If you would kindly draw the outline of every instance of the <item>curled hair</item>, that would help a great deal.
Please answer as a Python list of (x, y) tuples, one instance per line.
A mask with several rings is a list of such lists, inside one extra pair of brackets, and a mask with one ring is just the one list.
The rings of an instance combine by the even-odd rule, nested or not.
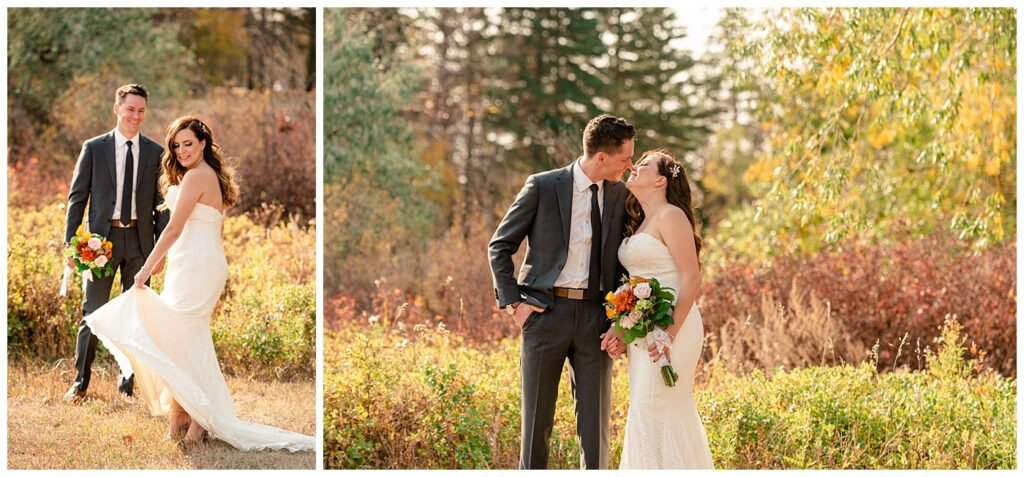
[(624, 142), (636, 136), (636, 129), (624, 119), (606, 114), (602, 114), (589, 121), (584, 131), (583, 138), (584, 154), (589, 157), (598, 152), (612, 153), (617, 152)]
[[(682, 209), (689, 221), (693, 230), (693, 237), (699, 262), (699, 258), (702, 247), (702, 240), (698, 232), (698, 227), (692, 205), (692, 194), (685, 169), (667, 149), (659, 148), (644, 152), (640, 157), (639, 162), (650, 156), (657, 156), (652, 159), (656, 162), (659, 174), (666, 178), (666, 198), (668, 203)], [(627, 236), (634, 235), (645, 217), (642, 207), (634, 195), (630, 194), (627, 198), (625, 206), (627, 215), (625, 227)]]
[(179, 185), (188, 169), (179, 163), (173, 144), (177, 133), (185, 129), (191, 130), (198, 140), (206, 142), (203, 151), (203, 159), (215, 170), (218, 180), (225, 210), (236, 204), (239, 198), (239, 188), (235, 181), (233, 168), (225, 159), (221, 153), (219, 146), (214, 143), (212, 131), (207, 125), (197, 118), (192, 116), (183, 116), (172, 122), (167, 131), (164, 152), (161, 158), (163, 173), (161, 180), (162, 190), (166, 193), (168, 186)]

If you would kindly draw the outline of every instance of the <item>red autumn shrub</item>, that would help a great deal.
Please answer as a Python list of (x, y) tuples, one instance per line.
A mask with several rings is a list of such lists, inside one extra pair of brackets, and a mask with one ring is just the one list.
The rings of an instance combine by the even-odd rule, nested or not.
[[(925, 366), (922, 350), (932, 347), (946, 316), (954, 314), (965, 329), (969, 354), (1006, 375), (1015, 375), (1015, 244), (1009, 243), (976, 253), (951, 238), (939, 236), (893, 245), (843, 247), (840, 251), (820, 253), (805, 257), (777, 258), (764, 267), (737, 261), (708, 272), (699, 303), (708, 339), (704, 352), (704, 362), (719, 358), (736, 361), (729, 365), (742, 369), (863, 361), (877, 341), (878, 367), (888, 370), (900, 365), (916, 369)], [(489, 342), (518, 333), (510, 317), (496, 308), (486, 250), (492, 229), (481, 221), (470, 227), (466, 235), (451, 233), (430, 242), (422, 252), (395, 252), (371, 268), (348, 262), (342, 269), (349, 282), (324, 284), (328, 290), (338, 290), (324, 309), (327, 326), (361, 326), (371, 319), (397, 326), (443, 322), (447, 329), (471, 342)], [(376, 281), (351, 279), (372, 272), (378, 273)]]
[[(828, 304), (832, 318), (844, 332), (865, 343), (878, 343), (879, 367), (906, 366), (916, 368), (925, 363), (914, 360), (909, 350), (928, 347), (938, 335), (945, 316), (954, 314), (965, 329), (972, 357), (984, 356), (984, 362), (1006, 375), (1015, 375), (1016, 342), (1015, 244), (1011, 242), (978, 252), (970, 250), (949, 237), (932, 237), (894, 245), (844, 247), (841, 251), (802, 257), (778, 258), (762, 269), (737, 263), (716, 272), (713, 279), (706, 280), (700, 305), (707, 332), (712, 333), (731, 320), (756, 319), (763, 297), (789, 308), (790, 291), (793, 287), (811, 294)], [(903, 337), (906, 344), (899, 362), (894, 364)]]

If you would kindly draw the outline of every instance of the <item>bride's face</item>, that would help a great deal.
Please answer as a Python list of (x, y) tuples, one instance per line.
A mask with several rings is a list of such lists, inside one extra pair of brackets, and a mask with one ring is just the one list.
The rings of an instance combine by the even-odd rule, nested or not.
[(172, 145), (175, 156), (179, 163), (187, 169), (191, 169), (197, 165), (203, 158), (203, 152), (205, 145), (205, 141), (199, 140), (193, 132), (188, 127), (175, 134), (174, 141)]
[(660, 174), (658, 162), (662, 160), (661, 156), (657, 154), (652, 154), (645, 157), (632, 167), (632, 171), (629, 178), (626, 182), (626, 188), (635, 194), (642, 191), (652, 190), (658, 187), (664, 187), (668, 179)]

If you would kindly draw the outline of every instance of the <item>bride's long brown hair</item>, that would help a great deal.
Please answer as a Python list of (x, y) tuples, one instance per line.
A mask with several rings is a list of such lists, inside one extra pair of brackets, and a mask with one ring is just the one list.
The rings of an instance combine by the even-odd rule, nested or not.
[(165, 149), (161, 158), (163, 173), (161, 180), (162, 191), (166, 194), (169, 185), (179, 185), (187, 169), (178, 160), (173, 145), (176, 134), (185, 129), (191, 130), (199, 141), (205, 141), (203, 152), (204, 159), (215, 171), (219, 182), (224, 209), (229, 208), (237, 203), (239, 196), (239, 188), (235, 181), (233, 168), (225, 159), (221, 153), (219, 147), (213, 140), (212, 130), (198, 118), (193, 116), (183, 116), (172, 122), (167, 131), (165, 143)]
[[(657, 165), (658, 173), (667, 178), (666, 193), (666, 198), (669, 203), (683, 210), (691, 225), (699, 264), (699, 258), (702, 247), (702, 240), (698, 231), (698, 226), (692, 206), (692, 194), (685, 169), (681, 163), (677, 161), (669, 150), (662, 148), (645, 151), (640, 157), (638, 163), (642, 161), (649, 156), (657, 156), (653, 158)], [(625, 227), (627, 236), (634, 235), (645, 217), (642, 207), (634, 195), (630, 193), (627, 198), (625, 206), (627, 215)]]

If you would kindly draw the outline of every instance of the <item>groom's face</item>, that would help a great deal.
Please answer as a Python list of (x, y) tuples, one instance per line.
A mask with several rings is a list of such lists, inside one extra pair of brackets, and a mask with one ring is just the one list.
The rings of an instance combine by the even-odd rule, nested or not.
[(632, 166), (632, 157), (634, 153), (634, 140), (628, 138), (616, 152), (608, 153), (598, 153), (603, 155), (602, 167), (604, 179), (617, 182), (621, 181), (624, 171)]
[(145, 98), (134, 94), (127, 94), (120, 103), (115, 103), (113, 109), (116, 116), (118, 129), (127, 137), (133, 137), (138, 133), (145, 118), (147, 102)]

